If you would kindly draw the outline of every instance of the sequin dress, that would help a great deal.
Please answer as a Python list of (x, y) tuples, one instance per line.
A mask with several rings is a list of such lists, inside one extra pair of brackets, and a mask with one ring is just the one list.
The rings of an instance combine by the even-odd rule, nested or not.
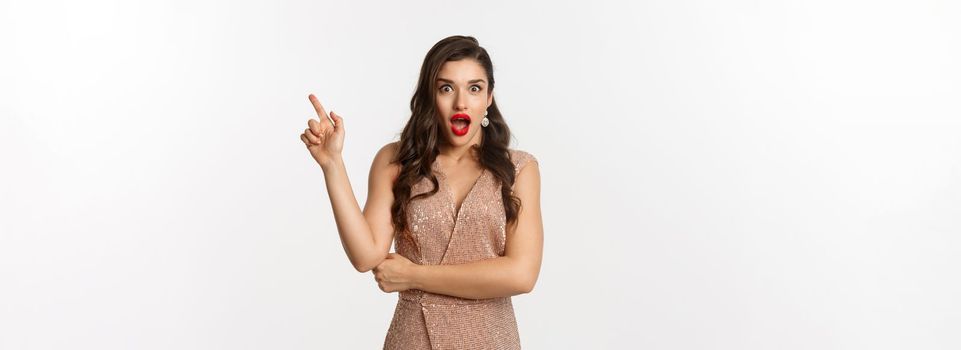
[[(423, 265), (458, 264), (504, 256), (506, 237), (506, 219), (499, 182), (488, 169), (483, 170), (464, 199), (459, 210), (455, 212), (455, 203), (446, 177), (435, 159), (432, 168), (437, 177), (440, 189), (435, 195), (411, 201), (407, 214), (408, 226), (420, 247), (420, 253), (410, 240), (398, 235), (394, 243), (395, 251), (413, 262)], [(398, 292), (398, 301), (384, 344), (384, 349), (520, 349), (520, 342), (511, 298), (468, 299), (416, 290)], [(537, 160), (528, 152), (510, 149), (510, 155), (517, 176), (526, 164)], [(411, 196), (430, 191), (434, 187), (429, 179), (423, 178), (411, 188)]]

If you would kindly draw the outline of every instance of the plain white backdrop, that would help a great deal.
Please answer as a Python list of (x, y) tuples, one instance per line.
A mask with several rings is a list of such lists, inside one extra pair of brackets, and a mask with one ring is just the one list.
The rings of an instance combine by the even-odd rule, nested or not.
[(353, 271), (339, 242), (321, 172), (298, 137), (314, 114), (306, 95), (313, 93), (345, 119), (347, 168), (360, 206), (365, 202), (369, 165), (379, 147), (396, 139), (409, 115), (409, 102), (424, 55), (437, 40), (453, 34), (474, 35), (494, 58), (495, 95), (515, 136), (513, 147), (533, 153), (541, 163), (545, 253), (539, 281), (532, 293), (513, 297), (523, 346), (534, 349), (961, 349), (961, 83), (961, 4), (955, 1), (831, 1), (485, 2), (69, 1), (1, 1), (0, 15), (0, 349), (372, 349), (381, 347), (398, 295), (381, 293), (371, 275)]

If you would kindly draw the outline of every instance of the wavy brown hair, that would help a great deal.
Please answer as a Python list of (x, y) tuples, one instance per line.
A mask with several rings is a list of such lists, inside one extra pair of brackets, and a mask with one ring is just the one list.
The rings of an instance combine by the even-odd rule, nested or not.
[[(476, 60), (485, 70), (488, 82), (487, 94), (492, 94), (495, 86), (493, 64), (486, 50), (472, 36), (458, 36), (446, 37), (436, 43), (427, 53), (422, 65), (416, 89), (410, 103), (411, 115), (400, 136), (399, 149), (391, 163), (400, 163), (401, 170), (392, 187), (394, 202), (391, 209), (394, 231), (399, 232), (416, 244), (407, 227), (407, 206), (413, 199), (435, 195), (439, 190), (439, 183), (431, 168), (439, 152), (439, 143), (446, 142), (443, 127), (436, 115), (435, 91), (438, 73), (445, 62), (466, 59)], [(496, 100), (492, 98), (492, 102), (487, 110), (488, 126), (480, 129), (484, 136), (479, 146), (472, 146), (471, 153), (478, 156), (480, 165), (492, 173), (502, 186), (501, 190), (507, 225), (511, 225), (516, 222), (521, 203), (520, 199), (514, 196), (511, 189), (515, 180), (515, 169), (508, 149), (511, 137), (510, 130), (497, 106)], [(429, 178), (434, 189), (411, 198), (412, 186), (423, 178)]]

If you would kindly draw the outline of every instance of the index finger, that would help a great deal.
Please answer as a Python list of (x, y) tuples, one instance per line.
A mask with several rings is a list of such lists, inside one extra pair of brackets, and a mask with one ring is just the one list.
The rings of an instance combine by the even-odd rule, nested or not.
[(333, 124), (329, 118), (330, 118), (318, 99), (313, 94), (309, 94), (309, 99), (311, 102), (317, 113), (321, 118), (321, 122), (326, 121)]

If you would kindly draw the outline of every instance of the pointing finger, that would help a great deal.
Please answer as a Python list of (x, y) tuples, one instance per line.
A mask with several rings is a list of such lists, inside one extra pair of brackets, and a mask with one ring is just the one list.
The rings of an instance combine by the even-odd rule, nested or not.
[(309, 99), (314, 107), (317, 114), (320, 118), (321, 126), (325, 123), (329, 123), (329, 117), (325, 110), (318, 99), (313, 94), (309, 94)]

